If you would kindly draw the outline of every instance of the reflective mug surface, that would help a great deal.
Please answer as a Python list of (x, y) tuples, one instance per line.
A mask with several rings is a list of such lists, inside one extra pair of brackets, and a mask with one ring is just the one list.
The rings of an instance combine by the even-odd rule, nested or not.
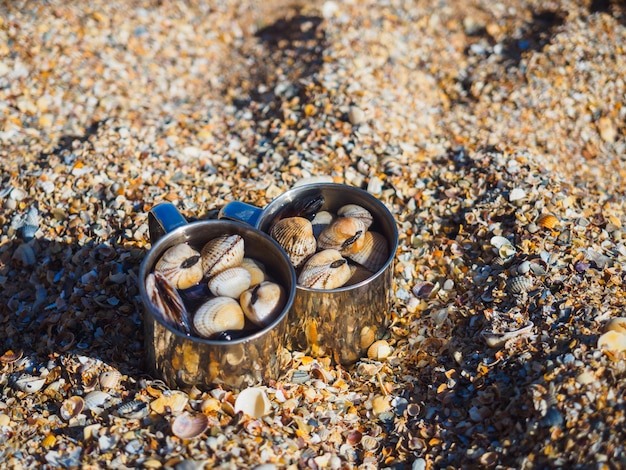
[(375, 221), (370, 229), (382, 233), (388, 241), (389, 256), (384, 265), (368, 279), (352, 285), (330, 290), (315, 289), (298, 286), (289, 317), (287, 349), (303, 351), (315, 357), (330, 356), (337, 364), (350, 365), (365, 354), (370, 344), (384, 334), (388, 326), (392, 298), (393, 264), (398, 243), (398, 233), (395, 220), (384, 204), (370, 193), (355, 187), (332, 183), (320, 183), (294, 187), (273, 200), (263, 209), (237, 201), (227, 204), (220, 212), (219, 218), (239, 220), (254, 226), (265, 233), (269, 233), (273, 223), (295, 206), (301, 206), (321, 196), (324, 202), (320, 210), (335, 212), (344, 204), (357, 204), (370, 211)]
[[(253, 228), (237, 222), (225, 220), (210, 220), (188, 223), (172, 204), (164, 203), (156, 206), (149, 212), (149, 227), (152, 247), (141, 264), (139, 279), (140, 294), (145, 310), (144, 320), (146, 359), (150, 368), (170, 386), (189, 388), (194, 385), (215, 386), (220, 385), (232, 390), (236, 390), (277, 378), (284, 372), (281, 356), (285, 343), (288, 313), (295, 297), (295, 272), (287, 256), (281, 247), (267, 235)], [(211, 340), (188, 336), (163, 322), (159, 313), (149, 298), (146, 288), (146, 280), (163, 253), (171, 246), (181, 243), (187, 243), (199, 251), (206, 242), (219, 236), (237, 234), (244, 238), (245, 255), (263, 263), (274, 280), (285, 288), (287, 302), (271, 324), (243, 338), (226, 341)]]

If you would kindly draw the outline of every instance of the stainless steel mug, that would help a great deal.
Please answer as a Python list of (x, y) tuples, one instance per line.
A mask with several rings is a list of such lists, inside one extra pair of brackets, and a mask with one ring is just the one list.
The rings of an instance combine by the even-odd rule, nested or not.
[[(294, 299), (296, 282), (295, 271), (283, 249), (266, 234), (240, 223), (226, 220), (210, 220), (188, 223), (171, 203), (163, 203), (154, 207), (149, 213), (149, 228), (152, 247), (140, 266), (139, 282), (140, 292), (145, 311), (144, 322), (145, 345), (149, 367), (166, 381), (167, 385), (188, 388), (195, 385), (215, 386), (221, 385), (234, 391), (255, 384), (278, 378), (282, 372), (281, 352), (285, 346), (287, 316)], [(146, 280), (160, 258), (167, 249), (179, 243), (187, 243), (199, 251), (206, 242), (219, 236), (238, 234), (244, 239), (245, 255), (263, 263), (271, 276), (285, 289), (286, 301), (282, 310), (269, 325), (245, 337), (224, 341), (204, 339), (186, 335), (166, 323), (151, 301), (146, 288)]]
[(371, 343), (382, 336), (388, 326), (392, 298), (393, 264), (398, 244), (398, 233), (395, 220), (390, 212), (382, 202), (369, 193), (356, 187), (332, 183), (320, 183), (294, 187), (273, 200), (263, 209), (242, 202), (234, 201), (223, 207), (218, 216), (223, 219), (232, 219), (245, 222), (268, 234), (273, 223), (294, 207), (306, 206), (307, 202), (322, 198), (324, 204), (318, 209), (334, 212), (345, 204), (357, 204), (368, 210), (375, 220), (371, 228), (383, 234), (388, 242), (389, 257), (381, 268), (370, 277), (355, 284), (330, 290), (313, 289), (298, 285), (294, 302), (289, 316), (288, 337), (288, 349), (301, 350), (315, 357), (329, 356), (338, 364), (350, 365), (364, 355)]

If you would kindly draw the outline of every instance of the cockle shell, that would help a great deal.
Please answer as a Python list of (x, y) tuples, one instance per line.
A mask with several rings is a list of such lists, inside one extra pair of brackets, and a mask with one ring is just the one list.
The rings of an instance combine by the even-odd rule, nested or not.
[(196, 331), (202, 337), (208, 338), (219, 332), (229, 330), (239, 330), (243, 329), (245, 322), (244, 314), (239, 302), (229, 297), (216, 297), (209, 300), (202, 305), (195, 314), (193, 320), (193, 324)]
[(311, 221), (314, 235), (317, 239), (319, 237), (320, 233), (334, 221), (336, 217), (331, 212), (327, 211), (319, 211)]
[(271, 411), (271, 403), (267, 395), (263, 389), (258, 387), (249, 387), (240, 392), (235, 401), (234, 408), (235, 412), (242, 412), (251, 417), (256, 419), (260, 419)]
[(197, 284), (200, 282), (203, 276), (203, 272), (200, 253), (184, 243), (173, 246), (166, 250), (155, 266), (155, 270), (161, 273), (178, 289), (185, 289)]
[(165, 278), (162, 273), (157, 271), (148, 275), (146, 279), (146, 289), (149, 297), (154, 306), (161, 314), (163, 321), (173, 327), (187, 334), (191, 332), (190, 324), (187, 311), (183, 302), (179, 294), (174, 285)]
[(240, 299), (240, 303), (244, 313), (247, 318), (256, 325), (263, 326), (269, 324), (274, 317), (282, 308), (285, 302), (285, 293), (283, 288), (279, 284), (269, 281), (265, 281), (242, 293)]
[(342, 257), (341, 253), (334, 249), (328, 249), (317, 253), (310, 258), (305, 264), (298, 278), (298, 284), (304, 287), (319, 289), (334, 289), (343, 286), (350, 278), (352, 273), (346, 259)]
[(373, 231), (369, 231), (364, 234), (362, 247), (358, 250), (347, 255), (352, 260), (361, 265), (372, 272), (377, 272), (385, 263), (389, 256), (389, 251), (387, 241), (384, 235)]
[(309, 220), (302, 217), (289, 217), (280, 220), (273, 225), (270, 232), (271, 237), (274, 238), (285, 251), (294, 267), (297, 268), (301, 266), (306, 259), (316, 251), (317, 244), (313, 232), (313, 227)]
[(202, 267), (205, 275), (210, 277), (226, 269), (240, 265), (244, 256), (244, 240), (240, 235), (235, 234), (231, 235), (224, 235), (211, 240), (204, 245), (201, 251), (202, 261)]
[(191, 439), (201, 435), (209, 428), (209, 423), (207, 415), (199, 413), (192, 415), (188, 413), (182, 413), (175, 418), (171, 426), (172, 433), (176, 436), (182, 439)]
[(102, 372), (99, 376), (99, 380), (100, 386), (104, 389), (115, 389), (119, 383), (121, 379), (122, 375), (119, 371), (115, 370), (110, 370), (112, 371), (108, 371)]
[(208, 286), (212, 294), (216, 296), (224, 296), (238, 299), (242, 293), (250, 287), (251, 283), (252, 277), (248, 270), (240, 266), (236, 267), (230, 268), (220, 272), (211, 278), (208, 283)]
[(342, 217), (337, 219), (324, 230), (319, 235), (317, 244), (319, 249), (337, 249), (342, 255), (346, 256), (361, 249), (364, 242), (364, 237), (366, 230), (365, 226), (361, 220), (353, 217)]
[(244, 257), (240, 266), (246, 269), (250, 273), (251, 277), (250, 288), (266, 280), (267, 275), (266, 273), (265, 266), (260, 262), (252, 258)]
[(510, 278), (507, 282), (507, 288), (511, 293), (516, 294), (521, 294), (527, 291), (533, 287), (534, 283), (533, 278), (521, 275)]
[(536, 220), (536, 225), (551, 230), (555, 228), (559, 223), (558, 218), (552, 214), (543, 214)]
[(359, 205), (355, 204), (347, 204), (338, 209), (337, 214), (342, 217), (351, 217), (359, 219), (363, 222), (366, 230), (372, 225), (373, 221), (373, 217), (371, 213), (366, 209)]

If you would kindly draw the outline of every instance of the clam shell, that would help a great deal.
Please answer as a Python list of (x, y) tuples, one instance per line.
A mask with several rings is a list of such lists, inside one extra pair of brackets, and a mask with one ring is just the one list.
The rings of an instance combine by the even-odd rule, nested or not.
[(377, 272), (385, 263), (389, 256), (388, 244), (386, 238), (378, 232), (369, 231), (364, 234), (362, 247), (357, 251), (347, 255), (350, 259), (363, 266), (371, 272)]
[(391, 347), (386, 340), (378, 340), (371, 344), (368, 349), (367, 354), (368, 358), (373, 360), (380, 361), (386, 359), (391, 353)]
[(260, 262), (254, 259), (250, 258), (244, 257), (240, 266), (246, 269), (250, 273), (251, 277), (250, 288), (266, 280), (267, 276), (265, 266)]
[(150, 403), (150, 409), (159, 414), (174, 413), (180, 413), (187, 405), (189, 401), (189, 397), (185, 392), (177, 390), (166, 390), (156, 399)]
[(243, 329), (245, 322), (245, 317), (239, 302), (229, 297), (215, 297), (204, 303), (198, 310), (194, 316), (193, 320), (193, 324), (196, 331), (200, 336), (207, 338), (219, 332), (229, 330), (239, 330)]
[(82, 397), (78, 396), (71, 396), (64, 401), (59, 411), (59, 415), (66, 421), (69, 421), (70, 419), (75, 417), (82, 412), (85, 407), (85, 403)]
[(527, 291), (534, 285), (533, 278), (521, 275), (523, 276), (517, 276), (510, 278), (507, 282), (507, 288), (511, 293), (516, 294), (521, 294)]
[(536, 225), (551, 230), (555, 228), (559, 223), (558, 218), (552, 214), (543, 214), (536, 220)]
[(15, 387), (24, 392), (29, 393), (34, 393), (40, 390), (45, 384), (46, 380), (45, 378), (33, 376), (29, 374), (21, 374), (15, 381)]
[(280, 220), (273, 225), (270, 232), (271, 237), (277, 241), (285, 251), (294, 267), (299, 268), (309, 256), (315, 253), (317, 244), (313, 232), (313, 228), (311, 223), (308, 219), (301, 217), (289, 217)]
[(224, 296), (236, 299), (238, 299), (242, 293), (249, 288), (251, 284), (252, 276), (246, 268), (240, 266), (227, 269), (218, 273), (209, 280), (208, 285), (209, 289), (214, 296)]
[(342, 255), (346, 256), (361, 249), (364, 242), (364, 237), (366, 230), (364, 223), (359, 219), (351, 217), (342, 217), (337, 219), (324, 230), (320, 234), (318, 238), (318, 248), (323, 249), (337, 249)]
[(99, 379), (100, 386), (104, 389), (112, 389), (116, 388), (120, 381), (122, 376), (120, 372), (116, 370), (106, 371), (100, 374)]
[(202, 267), (205, 275), (210, 277), (226, 269), (240, 265), (244, 256), (244, 240), (240, 235), (234, 234), (221, 236), (211, 240), (204, 245), (201, 251), (202, 261)]
[(191, 333), (190, 323), (188, 317), (188, 313), (182, 300), (174, 285), (170, 282), (159, 272), (149, 273), (146, 279), (146, 288), (149, 297), (154, 306), (161, 314), (163, 321), (173, 327), (187, 334)]
[(335, 216), (331, 212), (327, 211), (319, 211), (311, 221), (314, 236), (317, 239), (322, 231), (327, 227), (335, 220)]
[(373, 217), (371, 213), (366, 209), (359, 205), (355, 204), (347, 204), (338, 209), (337, 214), (341, 217), (351, 217), (359, 219), (363, 222), (366, 230), (372, 225), (373, 221)]
[(270, 323), (277, 313), (280, 312), (285, 302), (285, 291), (279, 284), (269, 281), (265, 281), (260, 284), (243, 292), (240, 298), (240, 303), (246, 317), (253, 323), (260, 326), (264, 326)]
[(197, 284), (200, 282), (203, 276), (203, 272), (200, 253), (195, 250), (185, 243), (182, 243), (171, 247), (165, 251), (155, 266), (155, 270), (161, 273), (178, 289), (185, 289)]
[(342, 257), (341, 253), (334, 249), (326, 249), (312, 256), (305, 264), (298, 278), (298, 284), (304, 287), (319, 289), (334, 289), (343, 286), (350, 278), (352, 273), (346, 259)]
[(147, 402), (140, 400), (133, 400), (120, 405), (117, 409), (117, 415), (122, 418), (131, 419), (139, 419), (144, 417), (149, 414), (149, 406)]
[(199, 413), (192, 415), (188, 413), (182, 413), (173, 420), (171, 427), (172, 433), (176, 436), (182, 439), (191, 439), (200, 436), (208, 429), (209, 425), (208, 417), (204, 413)]
[(242, 412), (247, 415), (256, 419), (260, 419), (271, 411), (271, 403), (267, 395), (263, 389), (256, 387), (249, 387), (240, 392), (235, 401), (234, 408), (235, 412)]

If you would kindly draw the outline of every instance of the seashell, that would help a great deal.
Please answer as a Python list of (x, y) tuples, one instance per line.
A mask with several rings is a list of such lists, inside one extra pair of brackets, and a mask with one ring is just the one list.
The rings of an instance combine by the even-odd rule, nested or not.
[(322, 231), (327, 227), (335, 220), (335, 216), (331, 212), (327, 211), (319, 211), (311, 221), (314, 236), (317, 239)]
[(243, 329), (245, 322), (244, 314), (239, 302), (229, 297), (216, 297), (209, 300), (202, 305), (195, 314), (193, 320), (193, 325), (196, 332), (203, 337), (208, 338), (216, 333), (228, 330), (238, 330)]
[(509, 341), (519, 337), (529, 336), (532, 332), (534, 326), (533, 322), (530, 321), (529, 320), (525, 326), (516, 330), (507, 332), (499, 333), (495, 333), (491, 331), (485, 330), (481, 331), (481, 336), (489, 347), (500, 347), (504, 345)]
[(615, 331), (626, 335), (626, 317), (616, 317), (611, 319), (604, 325), (603, 332)]
[(376, 272), (384, 265), (388, 258), (389, 254), (386, 237), (377, 232), (369, 231), (364, 234), (362, 247), (355, 252), (353, 252), (347, 255), (351, 260), (363, 266), (371, 272)]
[(253, 323), (260, 326), (264, 326), (270, 323), (277, 313), (280, 312), (285, 302), (285, 291), (279, 284), (269, 281), (265, 281), (242, 293), (240, 298), (240, 302), (244, 315)]
[(370, 278), (374, 274), (363, 266), (350, 264), (351, 276), (347, 283), (344, 285), (352, 285), (357, 284)]
[(316, 252), (316, 240), (313, 234), (313, 228), (311, 223), (308, 219), (300, 217), (289, 217), (280, 220), (273, 225), (270, 234), (281, 246), (284, 249), (293, 265), (296, 268), (300, 267), (308, 257)]
[(99, 379), (100, 386), (105, 389), (112, 389), (116, 388), (119, 383), (122, 376), (120, 372), (116, 370), (106, 371), (100, 374)]
[(8, 350), (1, 356), (0, 357), (0, 362), (7, 364), (16, 362), (17, 361), (22, 358), (23, 354), (23, 352), (22, 351), (16, 352), (12, 350)]
[(157, 310), (161, 313), (163, 321), (172, 327), (190, 335), (191, 329), (187, 311), (181, 297), (173, 284), (166, 279), (160, 272), (149, 273), (146, 279), (146, 290), (151, 301)]
[(367, 349), (376, 339), (376, 333), (375, 329), (369, 326), (364, 326), (360, 332), (360, 348), (363, 350)]
[(597, 345), (598, 349), (607, 349), (614, 352), (621, 352), (626, 351), (626, 334), (615, 330), (609, 330), (601, 335), (598, 339)]
[(280, 220), (293, 217), (302, 217), (310, 220), (321, 208), (325, 204), (325, 199), (323, 195), (318, 193), (307, 198), (301, 197), (285, 205), (275, 216), (275, 220)]
[(337, 219), (325, 229), (320, 234), (317, 241), (319, 249), (337, 249), (342, 255), (346, 256), (361, 249), (364, 242), (364, 237), (366, 230), (364, 223), (359, 219), (351, 217), (342, 217)]
[(244, 257), (240, 266), (243, 268), (247, 269), (251, 276), (250, 288), (266, 280), (267, 276), (265, 266), (260, 262), (254, 259), (250, 258)]
[(211, 240), (204, 245), (201, 251), (202, 261), (202, 267), (205, 275), (210, 277), (226, 269), (240, 265), (244, 256), (244, 240), (240, 235), (234, 234), (221, 236)]
[(507, 287), (508, 291), (514, 294), (521, 294), (529, 290), (534, 284), (533, 278), (525, 276), (516, 276), (507, 280)]
[(358, 430), (350, 430), (346, 436), (346, 443), (350, 445), (350, 446), (354, 446), (358, 445), (361, 441), (363, 436), (362, 432)]
[(347, 261), (336, 249), (326, 249), (312, 256), (305, 264), (298, 278), (298, 284), (304, 287), (319, 289), (334, 289), (343, 286), (350, 278), (352, 273)]
[(36, 377), (29, 374), (21, 374), (15, 381), (15, 387), (20, 390), (27, 393), (34, 393), (40, 390), (44, 385), (47, 379), (40, 377)]
[(204, 413), (199, 413), (192, 415), (188, 413), (182, 413), (173, 420), (171, 427), (172, 433), (176, 436), (182, 439), (191, 439), (200, 436), (208, 429), (209, 425), (208, 417)]
[(147, 402), (140, 400), (133, 400), (123, 404), (118, 407), (116, 411), (118, 416), (122, 418), (131, 419), (141, 419), (149, 414), (149, 407)]
[(368, 349), (367, 354), (369, 359), (378, 361), (386, 359), (391, 353), (391, 347), (386, 340), (378, 340), (371, 344)]
[(361, 206), (354, 204), (348, 204), (341, 207), (336, 213), (341, 217), (351, 217), (359, 219), (363, 222), (366, 231), (369, 229), (373, 222), (373, 217), (370, 212)]
[(241, 412), (256, 419), (260, 419), (271, 411), (271, 403), (267, 395), (263, 389), (258, 387), (250, 387), (241, 391), (235, 400), (234, 409), (236, 413)]
[(85, 403), (82, 397), (78, 396), (72, 396), (65, 400), (61, 406), (59, 414), (64, 421), (69, 421), (70, 419), (75, 417), (82, 412), (85, 407)]
[(250, 287), (252, 278), (251, 275), (247, 269), (242, 267), (233, 267), (220, 272), (211, 278), (208, 283), (209, 289), (214, 296), (224, 296), (236, 299), (238, 299), (242, 293)]
[(438, 285), (432, 283), (428, 281), (420, 281), (415, 284), (412, 289), (413, 294), (417, 297), (422, 299), (426, 299), (430, 297), (430, 296)]
[(83, 399), (85, 407), (91, 411), (95, 414), (102, 412), (105, 407), (108, 403), (111, 398), (111, 395), (105, 392), (99, 390), (95, 390), (85, 395)]
[(200, 253), (195, 250), (185, 243), (181, 243), (167, 249), (156, 264), (154, 269), (159, 272), (173, 284), (178, 289), (186, 289), (197, 284), (202, 280), (203, 272)]
[(188, 395), (184, 392), (176, 390), (167, 390), (162, 393), (160, 397), (150, 403), (150, 409), (159, 414), (171, 413), (176, 414), (182, 412), (189, 400)]
[(554, 229), (559, 223), (558, 218), (552, 214), (542, 214), (535, 223), (539, 226), (550, 230)]
[(372, 411), (376, 417), (380, 415), (380, 414), (390, 410), (391, 408), (391, 400), (389, 395), (378, 395), (372, 398), (371, 404), (372, 406)]

